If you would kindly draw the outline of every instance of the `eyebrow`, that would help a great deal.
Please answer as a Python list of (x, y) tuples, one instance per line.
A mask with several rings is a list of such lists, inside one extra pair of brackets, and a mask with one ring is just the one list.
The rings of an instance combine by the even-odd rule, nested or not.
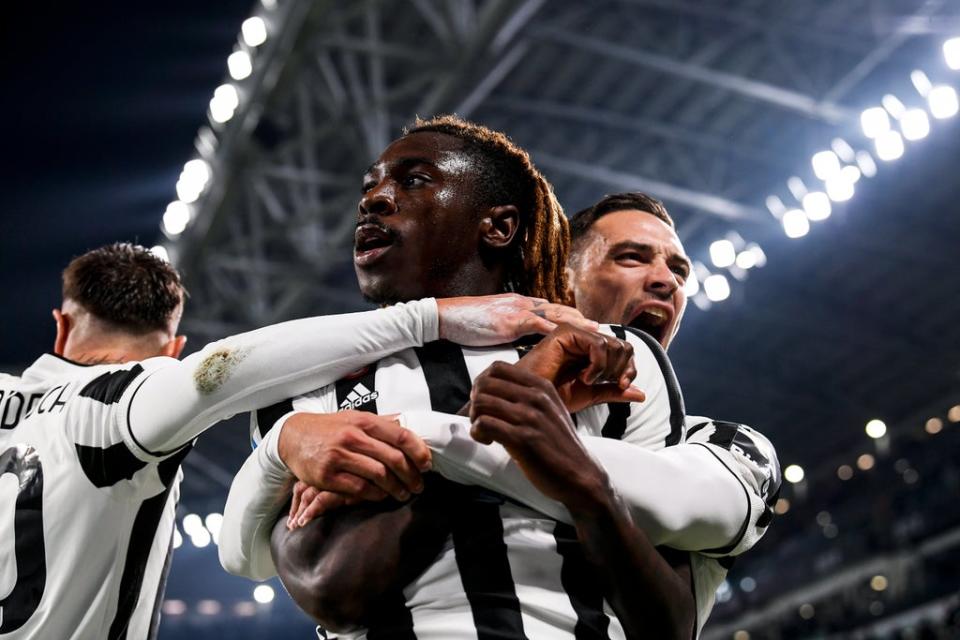
[[(657, 250), (650, 244), (627, 240), (612, 245), (609, 251), (610, 254), (629, 249), (642, 253), (653, 253)], [(688, 271), (692, 270), (692, 263), (688, 258), (680, 254), (674, 254), (667, 256), (667, 263), (682, 264)]]
[[(404, 157), (392, 163), (394, 167), (405, 168), (409, 168), (416, 165), (425, 164), (432, 167), (436, 167), (435, 161), (422, 157)], [(376, 169), (379, 163), (373, 163), (365, 171), (364, 176), (371, 175)]]

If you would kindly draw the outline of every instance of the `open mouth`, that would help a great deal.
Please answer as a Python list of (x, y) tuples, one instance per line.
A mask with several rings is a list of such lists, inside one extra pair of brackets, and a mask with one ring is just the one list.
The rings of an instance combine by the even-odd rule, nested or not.
[(365, 266), (372, 264), (391, 248), (395, 242), (395, 235), (388, 230), (373, 224), (366, 224), (357, 228), (355, 235), (355, 264)]
[(652, 336), (662, 345), (666, 334), (669, 319), (669, 315), (667, 311), (659, 307), (649, 307), (641, 310), (628, 325), (640, 330)]

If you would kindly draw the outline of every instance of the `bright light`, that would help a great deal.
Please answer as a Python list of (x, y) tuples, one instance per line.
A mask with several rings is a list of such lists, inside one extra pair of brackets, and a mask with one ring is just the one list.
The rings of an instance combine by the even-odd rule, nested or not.
[(720, 302), (727, 299), (730, 294), (730, 288), (729, 283), (725, 276), (718, 274), (713, 274), (706, 278), (703, 283), (703, 289), (708, 299), (713, 302)]
[(955, 423), (960, 422), (960, 405), (954, 405), (948, 410), (947, 417), (949, 421)]
[(808, 603), (804, 603), (799, 607), (798, 612), (799, 615), (802, 619), (807, 620), (812, 619), (815, 615), (815, 609), (813, 605)]
[(921, 109), (909, 109), (903, 115), (900, 120), (900, 124), (903, 135), (906, 140), (915, 141), (925, 138), (930, 132), (930, 124), (929, 119), (925, 111)]
[(861, 171), (857, 166), (849, 165), (842, 168), (840, 175), (842, 179), (852, 184), (858, 182), (861, 176)]
[(719, 586), (716, 591), (716, 597), (717, 601), (722, 603), (730, 600), (732, 596), (732, 589), (729, 582), (725, 579)]
[(831, 215), (832, 211), (830, 199), (826, 193), (820, 192), (809, 192), (803, 199), (803, 208), (808, 219), (812, 221), (821, 221), (826, 219)]
[(948, 40), (943, 44), (943, 51), (946, 62), (949, 67), (954, 70), (960, 70), (960, 37), (956, 37)]
[(888, 586), (888, 581), (886, 577), (882, 575), (876, 575), (871, 578), (870, 582), (870, 586), (874, 591), (881, 592), (885, 590)]
[(831, 142), (831, 147), (838, 157), (845, 162), (853, 162), (855, 154), (854, 150), (843, 138), (836, 138)]
[(861, 117), (861, 125), (864, 135), (869, 138), (875, 138), (890, 129), (890, 120), (886, 111), (880, 107), (871, 107), (862, 112)]
[(866, 425), (865, 430), (868, 436), (874, 439), (882, 438), (887, 433), (887, 426), (882, 420), (876, 419), (871, 419)]
[(180, 175), (176, 187), (177, 193), (180, 200), (187, 203), (191, 203), (197, 200), (209, 181), (211, 174), (210, 166), (207, 162), (198, 158), (186, 162), (183, 170)]
[(830, 200), (837, 202), (843, 202), (852, 198), (855, 192), (854, 183), (848, 180), (845, 175), (842, 173), (825, 182), (826, 193)]
[(177, 549), (181, 547), (183, 542), (183, 538), (181, 534), (177, 528), (175, 528), (173, 534), (173, 549)]
[(712, 242), (709, 248), (710, 257), (715, 266), (719, 268), (725, 268), (733, 265), (736, 259), (736, 249), (731, 241), (726, 239), (722, 239)]
[(768, 209), (775, 217), (779, 218), (784, 213), (786, 209), (783, 203), (779, 197), (774, 195), (772, 195), (767, 197), (765, 203)]
[(891, 130), (881, 134), (875, 140), (876, 153), (878, 158), (885, 161), (892, 161), (902, 157), (904, 150), (904, 145), (903, 140), (899, 133)]
[(185, 516), (183, 520), (183, 531), (189, 535), (193, 535), (197, 532), (203, 529), (202, 521), (199, 515), (191, 513)]
[(187, 204), (181, 201), (177, 200), (168, 205), (163, 216), (163, 230), (170, 236), (177, 236), (184, 231), (190, 220), (190, 210)]
[(251, 47), (256, 47), (264, 43), (267, 39), (267, 33), (266, 24), (262, 18), (255, 16), (244, 21), (241, 26), (241, 30), (244, 42)]
[(755, 243), (750, 243), (745, 249), (749, 251), (754, 255), (755, 259), (755, 263), (757, 267), (765, 267), (767, 260), (765, 253), (759, 245)]
[(808, 233), (810, 228), (809, 221), (804, 211), (797, 209), (793, 209), (786, 212), (781, 219), (785, 234), (790, 238), (799, 238), (804, 236)]
[(696, 295), (700, 289), (700, 284), (698, 279), (696, 273), (691, 271), (684, 284), (684, 292), (687, 297), (690, 298)]
[(162, 245), (156, 245), (150, 248), (150, 252), (157, 257), (166, 262), (169, 262), (169, 254), (167, 249)]
[(931, 83), (927, 75), (922, 70), (914, 70), (911, 74), (911, 81), (918, 92), (922, 97), (926, 97), (932, 87)]
[(268, 10), (273, 10), (276, 6), (276, 0), (261, 0), (262, 5)]
[(925, 431), (929, 434), (934, 435), (938, 433), (942, 430), (944, 425), (942, 420), (938, 417), (934, 417), (927, 420), (925, 424)]
[(201, 524), (201, 528), (190, 534), (190, 538), (193, 545), (198, 548), (203, 548), (209, 545), (213, 541), (210, 534)]
[(750, 251), (746, 250), (741, 252), (737, 255), (735, 263), (738, 268), (746, 270), (753, 268), (756, 264), (756, 255)]
[(776, 502), (774, 508), (774, 512), (779, 515), (783, 515), (789, 511), (791, 505), (789, 500), (785, 498), (779, 498)]
[(257, 607), (254, 602), (246, 601), (242, 601), (234, 604), (233, 610), (236, 615), (240, 617), (250, 617), (256, 615), (257, 611)]
[(802, 467), (795, 464), (791, 464), (784, 469), (783, 476), (787, 481), (793, 484), (801, 482), (805, 478), (805, 473)]
[(807, 193), (807, 189), (802, 179), (796, 176), (792, 176), (787, 181), (788, 188), (795, 199), (800, 200)]
[(856, 160), (857, 164), (861, 171), (863, 176), (870, 178), (874, 177), (877, 172), (877, 166), (869, 152), (861, 150), (856, 153)]
[(219, 601), (206, 599), (198, 602), (196, 611), (202, 615), (215, 615), (221, 612), (222, 606)]
[(274, 589), (269, 585), (265, 584), (261, 584), (254, 588), (253, 596), (257, 603), (265, 604), (274, 600), (275, 594)]
[(756, 587), (756, 581), (751, 577), (747, 576), (740, 580), (740, 587), (743, 591), (748, 593), (754, 591)]
[(859, 456), (856, 461), (857, 467), (863, 471), (868, 471), (874, 467), (875, 461), (874, 457), (870, 453), (866, 453)]
[(239, 95), (235, 87), (231, 84), (225, 84), (220, 86), (214, 91), (214, 95), (209, 104), (212, 119), (218, 123), (223, 123), (229, 121), (233, 116), (236, 109), (239, 105)]
[(951, 86), (943, 85), (939, 85), (932, 88), (927, 97), (930, 110), (932, 115), (938, 119), (944, 119), (949, 118), (957, 114), (960, 109), (957, 92)]
[(835, 152), (829, 151), (821, 151), (813, 155), (811, 162), (815, 175), (821, 180), (827, 180), (838, 173), (841, 168), (840, 160)]
[(895, 118), (899, 119), (905, 110), (905, 107), (901, 101), (895, 96), (891, 94), (888, 94), (883, 97), (881, 102), (884, 108)]
[(837, 470), (837, 475), (840, 480), (845, 481), (850, 480), (853, 475), (853, 468), (845, 464), (840, 466)]
[(748, 631), (744, 630), (737, 630), (733, 635), (733, 640), (750, 640), (750, 635)]
[(219, 513), (211, 513), (204, 519), (204, 523), (211, 535), (214, 543), (218, 543), (219, 535), (222, 526), (223, 516)]
[(162, 610), (164, 614), (172, 616), (179, 616), (186, 612), (187, 606), (184, 601), (175, 599), (171, 600), (165, 600), (163, 603)]
[(227, 64), (230, 75), (233, 79), (239, 81), (249, 77), (252, 72), (252, 61), (250, 56), (246, 51), (240, 50), (231, 54), (227, 60)]

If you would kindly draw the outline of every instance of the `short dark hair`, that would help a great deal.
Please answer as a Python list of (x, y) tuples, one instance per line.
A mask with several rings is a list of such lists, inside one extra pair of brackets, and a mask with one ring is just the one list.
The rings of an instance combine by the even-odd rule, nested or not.
[(676, 227), (662, 202), (646, 194), (639, 192), (625, 192), (603, 196), (601, 200), (590, 206), (575, 213), (571, 219), (571, 236), (574, 249), (584, 237), (595, 222), (605, 215), (615, 212), (629, 210), (636, 210), (648, 213), (659, 219), (672, 228)]
[(114, 243), (88, 252), (72, 260), (63, 272), (63, 298), (72, 300), (99, 319), (119, 329), (137, 334), (166, 329), (171, 318), (183, 301), (186, 292), (181, 283), (180, 276), (174, 268), (144, 247), (128, 243)]
[(507, 267), (508, 284), (511, 290), (524, 295), (544, 298), (554, 302), (566, 301), (567, 289), (565, 266), (570, 245), (569, 224), (550, 184), (534, 165), (528, 153), (503, 133), (451, 115), (445, 115), (426, 120), (418, 120), (403, 135), (421, 132), (436, 132), (459, 138), (464, 144), (464, 152), (478, 161), (475, 182), (477, 189), (473, 196), (475, 205), (486, 207), (515, 204), (520, 214), (520, 227), (517, 232), (519, 241)]

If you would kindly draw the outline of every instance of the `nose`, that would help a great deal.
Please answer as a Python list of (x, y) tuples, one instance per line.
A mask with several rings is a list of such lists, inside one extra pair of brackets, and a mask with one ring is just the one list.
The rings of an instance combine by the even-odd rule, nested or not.
[(680, 285), (678, 277), (670, 268), (664, 259), (657, 259), (651, 264), (645, 284), (645, 289), (649, 292), (663, 299), (670, 298)]
[(392, 189), (385, 183), (381, 182), (364, 193), (359, 203), (359, 213), (361, 217), (368, 215), (376, 215), (383, 216), (390, 215), (397, 212), (397, 206)]

